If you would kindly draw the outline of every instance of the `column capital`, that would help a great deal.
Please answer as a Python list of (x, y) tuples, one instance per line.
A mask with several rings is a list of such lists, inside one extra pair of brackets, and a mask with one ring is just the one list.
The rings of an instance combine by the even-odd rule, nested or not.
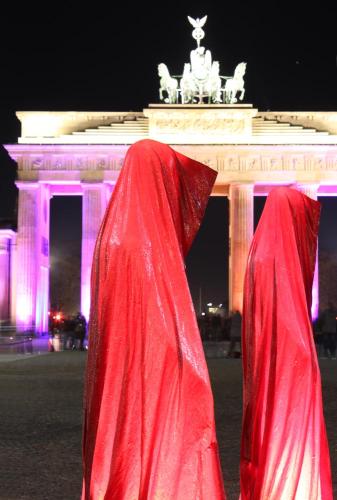
[(16, 181), (15, 183), (16, 187), (20, 190), (25, 190), (23, 189), (29, 190), (39, 189), (39, 184), (38, 182), (24, 181)]
[(0, 229), (0, 240), (3, 239), (12, 239), (14, 235), (15, 237), (16, 232), (10, 229)]
[(228, 191), (228, 196), (230, 200), (232, 194), (236, 192), (240, 192), (251, 193), (253, 197), (254, 193), (254, 183), (250, 182), (233, 182), (235, 183), (230, 183)]
[(309, 188), (314, 188), (318, 189), (320, 186), (320, 182), (297, 182), (295, 186), (296, 186), (297, 189), (305, 189), (311, 187)]
[(102, 181), (93, 182), (91, 181), (83, 181), (82, 179), (81, 183), (81, 187), (84, 188), (88, 188), (88, 189), (92, 188), (93, 189), (102, 188), (103, 184)]
[(229, 187), (254, 187), (255, 183), (254, 182), (246, 181), (234, 181), (236, 182), (231, 182), (229, 185)]
[(115, 187), (117, 181), (115, 180), (105, 180), (101, 183), (105, 186), (111, 187)]
[(305, 182), (300, 182), (302, 183), (296, 183), (296, 188), (304, 194), (311, 198), (315, 200), (317, 200), (317, 193), (320, 186), (320, 183)]

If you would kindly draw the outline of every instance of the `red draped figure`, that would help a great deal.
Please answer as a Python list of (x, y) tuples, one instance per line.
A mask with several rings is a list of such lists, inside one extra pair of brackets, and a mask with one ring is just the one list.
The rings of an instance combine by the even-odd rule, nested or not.
[(311, 296), (315, 263), (320, 204), (294, 189), (282, 187), (271, 190), (251, 245), (245, 280), (243, 323), (244, 413), (241, 452), (241, 500), (332, 500), (332, 489), (329, 453), (322, 407), (321, 382), (311, 323)]
[(172, 150), (169, 146), (150, 140), (143, 140), (130, 147), (99, 232), (93, 259), (88, 361), (86, 379), (83, 448), (83, 500), (221, 500), (225, 498), (215, 432), (213, 400), (207, 368), (184, 268), (184, 259), (198, 230), (216, 175), (210, 168)]

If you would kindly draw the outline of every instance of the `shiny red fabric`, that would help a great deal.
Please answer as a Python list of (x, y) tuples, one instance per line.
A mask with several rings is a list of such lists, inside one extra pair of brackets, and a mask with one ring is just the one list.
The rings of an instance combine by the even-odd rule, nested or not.
[(243, 325), (244, 408), (241, 456), (241, 500), (331, 500), (332, 496), (330, 461), (322, 405), (320, 374), (313, 337), (310, 310), (320, 208), (320, 204), (292, 188), (279, 187), (270, 192), (250, 249), (245, 279)]
[(208, 372), (185, 273), (183, 260), (199, 227), (216, 175), (210, 168), (172, 150), (169, 146), (145, 139), (130, 147), (100, 230), (95, 249), (92, 273), (92, 294), (85, 404), (83, 447), (84, 477), (82, 499), (135, 500), (215, 500), (225, 499), (215, 432), (213, 402)]

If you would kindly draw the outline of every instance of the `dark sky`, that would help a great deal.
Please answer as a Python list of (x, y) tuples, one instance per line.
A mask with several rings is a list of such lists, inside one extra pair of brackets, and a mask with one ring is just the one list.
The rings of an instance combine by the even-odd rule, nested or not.
[[(195, 43), (191, 36), (192, 29), (185, 16), (199, 17), (208, 14), (203, 45), (211, 50), (214, 59), (219, 60), (222, 74), (232, 74), (238, 61), (247, 61), (246, 100), (261, 110), (320, 110), (337, 111), (337, 44), (334, 2), (315, 2), (312, 6), (302, 1), (222, 1), (216, 2), (158, 2), (154, 8), (145, 2), (112, 2), (108, 5), (101, 2), (90, 2), (87, 8), (83, 3), (69, 2), (65, 3), (47, 2), (38, 7), (31, 3), (5, 3), (1, 8), (0, 31), (0, 144), (16, 142), (21, 128), (15, 116), (16, 110), (124, 110), (140, 110), (149, 103), (158, 101), (157, 64), (164, 61), (173, 74), (180, 74)], [(206, 215), (207, 219), (190, 258), (191, 266), (197, 268), (203, 255), (212, 248), (226, 247), (228, 227), (226, 201), (218, 198), (211, 201)], [(2, 148), (0, 152), (0, 218), (12, 218), (15, 208), (15, 166)], [(216, 269), (211, 266), (207, 275), (216, 275), (213, 292), (208, 291), (205, 284), (205, 295), (215, 294), (218, 301), (225, 292), (218, 287), (226, 278), (226, 265)], [(327, 209), (331, 221), (335, 216), (334, 206)], [(198, 289), (200, 279), (196, 276), (192, 292)], [(224, 219), (224, 233), (219, 230)], [(216, 255), (208, 260), (213, 262), (217, 259)]]

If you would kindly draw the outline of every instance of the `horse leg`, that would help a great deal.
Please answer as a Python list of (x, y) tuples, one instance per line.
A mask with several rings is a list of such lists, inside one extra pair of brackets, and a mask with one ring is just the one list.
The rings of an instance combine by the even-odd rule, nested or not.
[(221, 103), (221, 89), (219, 86), (216, 90), (215, 97), (215, 102), (217, 103)]
[(187, 92), (182, 92), (181, 97), (181, 103), (183, 104), (188, 103), (188, 96)]
[(175, 95), (175, 89), (172, 89), (172, 88), (168, 90), (169, 102), (170, 104), (174, 104), (176, 102)]
[(236, 95), (237, 90), (236, 89), (232, 89), (231, 92), (230, 102), (231, 104), (235, 104), (237, 102)]
[(231, 104), (232, 102), (232, 91), (230, 88), (228, 91), (227, 89), (226, 98), (226, 102), (227, 104)]
[(232, 94), (232, 90), (231, 81), (229, 80), (227, 80), (225, 88), (225, 103), (227, 104), (231, 104)]

